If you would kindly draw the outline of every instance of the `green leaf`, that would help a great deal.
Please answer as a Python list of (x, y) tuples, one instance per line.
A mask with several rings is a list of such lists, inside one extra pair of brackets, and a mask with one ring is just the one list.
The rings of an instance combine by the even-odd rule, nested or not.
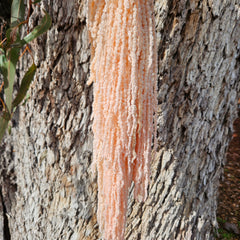
[(11, 134), (12, 126), (10, 124), (8, 127), (8, 131), (9, 135)]
[(46, 32), (51, 26), (52, 22), (50, 15), (46, 12), (45, 11), (45, 15), (42, 20), (39, 26), (35, 27), (32, 32), (31, 32), (20, 41), (20, 47), (24, 46), (27, 42), (28, 43), (38, 37), (42, 34)]
[(32, 4), (36, 4), (40, 2), (41, 2), (41, 0), (37, 0), (33, 2), (32, 3)]
[(21, 104), (24, 106), (26, 104), (30, 97), (30, 95), (31, 94), (27, 93), (23, 103)]
[(21, 22), (24, 21), (25, 10), (24, 1), (25, 0), (14, 0), (12, 1), (11, 10), (11, 25), (12, 27), (17, 25)]
[(8, 28), (10, 29), (7, 29), (6, 34), (6, 40), (3, 46), (2, 47), (5, 51), (5, 52), (10, 48), (11, 40), (12, 42), (11, 38), (12, 28)]
[(17, 95), (12, 104), (12, 106), (13, 108), (19, 105), (26, 95), (27, 92), (32, 81), (34, 77), (34, 75), (36, 71), (36, 65), (33, 63), (32, 65), (25, 74), (22, 80), (19, 91), (18, 91)]
[(6, 130), (8, 125), (8, 121), (2, 117), (0, 117), (0, 143), (2, 139)]
[(10, 120), (10, 114), (6, 112), (5, 112), (1, 118), (0, 116), (0, 143), (2, 139), (7, 128), (9, 120)]
[(7, 59), (4, 51), (2, 50), (4, 49), (0, 49), (0, 72), (3, 76), (4, 82), (4, 86), (6, 87), (8, 86), (7, 75)]
[(19, 56), (20, 49), (18, 48), (11, 48), (8, 53), (7, 59), (8, 57), (7, 66), (7, 77), (8, 85), (6, 88), (4, 85), (4, 88), (5, 100), (8, 111), (11, 113), (12, 107), (12, 99), (14, 80), (15, 80), (16, 66)]

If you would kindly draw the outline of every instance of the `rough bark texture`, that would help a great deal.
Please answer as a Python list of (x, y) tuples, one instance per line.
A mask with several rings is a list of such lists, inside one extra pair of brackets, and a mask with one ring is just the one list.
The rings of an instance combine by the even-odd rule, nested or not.
[[(138, 203), (133, 200), (132, 191), (130, 193), (126, 231), (126, 240), (212, 239), (216, 222), (215, 218), (218, 183), (225, 157), (225, 153), (231, 134), (233, 121), (236, 117), (239, 87), (240, 47), (239, 37), (240, 33), (240, 0), (226, 0), (222, 1), (202, 0), (155, 0), (155, 6), (159, 61), (158, 151), (152, 164), (152, 174), (148, 200), (144, 203)], [(96, 220), (97, 190), (96, 178), (89, 172), (92, 159), (92, 137), (91, 126), (92, 87), (86, 85), (89, 74), (89, 65), (90, 55), (86, 22), (86, 1), (50, 0), (42, 0), (40, 7), (36, 7), (31, 18), (31, 26), (35, 25), (41, 17), (41, 9), (46, 9), (53, 18), (53, 25), (50, 31), (34, 43), (35, 58), (38, 68), (36, 76), (30, 92), (30, 99), (14, 116), (12, 134), (6, 137), (1, 145), (0, 166), (0, 238), (16, 240), (23, 239), (55, 239), (88, 240), (100, 239)], [(25, 56), (19, 67), (21, 76), (29, 61)]]

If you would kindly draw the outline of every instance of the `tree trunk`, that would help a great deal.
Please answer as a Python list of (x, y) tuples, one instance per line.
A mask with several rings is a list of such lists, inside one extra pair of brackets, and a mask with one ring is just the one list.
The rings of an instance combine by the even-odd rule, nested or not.
[[(219, 181), (225, 158), (226, 149), (231, 136), (233, 120), (236, 118), (239, 87), (240, 47), (239, 36), (240, 0), (215, 1), (209, 0), (155, 0), (155, 13), (158, 50), (159, 79), (158, 84), (158, 146), (152, 166), (152, 172), (148, 198), (143, 204), (133, 200), (132, 187), (129, 196), (127, 224), (125, 234), (127, 240), (212, 239), (216, 222), (216, 204)], [(97, 193), (96, 176), (92, 175), (90, 169), (92, 158), (92, 145), (93, 135), (91, 130), (92, 120), (92, 86), (88, 86), (90, 52), (86, 25), (87, 1), (44, 0), (34, 10), (29, 23), (34, 27), (42, 15), (42, 9), (48, 11), (53, 19), (53, 24), (48, 33), (38, 39), (32, 46), (38, 69), (30, 91), (30, 99), (14, 115), (12, 131), (10, 136), (6, 135), (0, 149), (0, 174), (0, 239), (12, 240), (27, 239), (56, 239), (87, 240), (101, 239), (96, 219)], [(22, 76), (30, 60), (26, 56), (21, 59), (19, 70)]]

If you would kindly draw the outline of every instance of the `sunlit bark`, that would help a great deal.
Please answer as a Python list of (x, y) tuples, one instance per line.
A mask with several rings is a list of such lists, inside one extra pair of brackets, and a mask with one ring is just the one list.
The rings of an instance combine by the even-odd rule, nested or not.
[[(128, 201), (127, 218), (125, 232), (125, 240), (212, 239), (213, 230), (216, 225), (215, 213), (219, 179), (225, 157), (225, 151), (231, 136), (232, 122), (236, 118), (239, 87), (239, 41), (240, 31), (239, 24), (240, 12), (239, 1), (199, 1), (177, 1), (155, 0), (155, 15), (158, 56), (158, 66), (157, 153), (151, 165), (152, 172), (146, 201), (142, 204), (134, 200), (132, 188)], [(86, 85), (90, 74), (89, 68), (90, 56), (88, 33), (86, 24), (87, 8), (87, 1), (43, 0), (34, 10), (30, 20), (32, 26), (37, 23), (45, 8), (53, 18), (53, 26), (46, 35), (38, 39), (32, 47), (38, 69), (30, 93), (30, 100), (15, 113), (11, 136), (6, 138), (0, 147), (0, 187), (3, 201), (0, 205), (0, 227), (10, 231), (11, 239), (41, 239), (56, 240), (66, 239), (95, 240), (100, 239), (99, 227), (97, 223), (97, 194), (98, 188), (97, 179), (91, 172), (93, 138), (92, 125), (93, 86)], [(25, 55), (19, 67), (19, 72), (21, 76), (29, 61)]]

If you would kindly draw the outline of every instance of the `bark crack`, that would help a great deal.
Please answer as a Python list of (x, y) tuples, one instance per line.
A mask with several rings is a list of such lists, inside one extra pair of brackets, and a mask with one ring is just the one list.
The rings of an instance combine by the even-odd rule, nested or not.
[(2, 205), (3, 215), (4, 222), (3, 223), (3, 228), (4, 240), (11, 240), (11, 236), (9, 227), (9, 223), (7, 215), (7, 212), (3, 197), (2, 190), (0, 187), (0, 200)]

